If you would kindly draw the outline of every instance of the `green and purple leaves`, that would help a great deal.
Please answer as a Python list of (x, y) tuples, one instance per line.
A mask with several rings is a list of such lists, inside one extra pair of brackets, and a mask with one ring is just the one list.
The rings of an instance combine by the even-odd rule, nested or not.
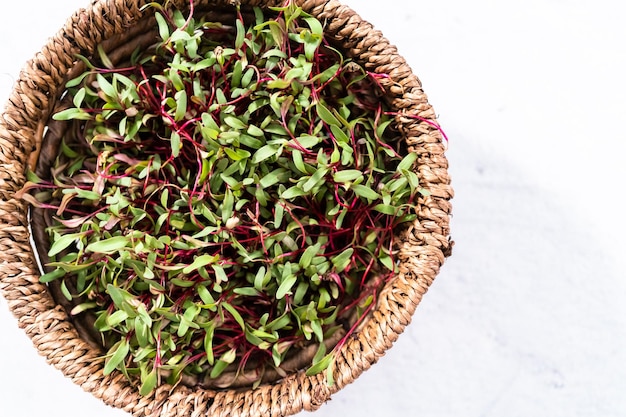
[(87, 62), (89, 70), (66, 85), (74, 106), (58, 112), (53, 118), (71, 123), (82, 135), (66, 135), (50, 180), (35, 178), (29, 187), (38, 198), (36, 205), (51, 212), (55, 222), (49, 229), (51, 272), (41, 277), (41, 283), (61, 279), (63, 295), (78, 302), (71, 313), (95, 315), (95, 325), (111, 343), (105, 360), (105, 374), (118, 370), (138, 381), (140, 395), (149, 395), (162, 380), (176, 385), (184, 375), (217, 378), (228, 372), (239, 374), (249, 365), (279, 368), (294, 347), (314, 342), (320, 346), (306, 373), (310, 375), (326, 370), (332, 384), (334, 350), (327, 353), (325, 345), (348, 316), (360, 319), (371, 309), (379, 289), (396, 271), (394, 229), (413, 217), (416, 194), (424, 192), (415, 173), (417, 154), (401, 156), (377, 79), (329, 45), (324, 36), (324, 24), (290, 2), (284, 7), (274, 8), (267, 18), (257, 9), (254, 25), (236, 16), (232, 25), (206, 22), (160, 5), (155, 16), (161, 42), (133, 56), (131, 64), (116, 70), (102, 49), (99, 53), (100, 66)]

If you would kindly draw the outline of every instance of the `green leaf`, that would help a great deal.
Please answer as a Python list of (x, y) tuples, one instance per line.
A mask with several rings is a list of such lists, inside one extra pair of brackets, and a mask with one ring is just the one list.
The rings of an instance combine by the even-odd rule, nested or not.
[(317, 49), (321, 43), (321, 37), (313, 36), (309, 33), (305, 33), (308, 31), (304, 31), (300, 34), (304, 36), (304, 42), (305, 56), (309, 61), (313, 61)]
[(63, 269), (59, 268), (58, 268), (53, 271), (46, 273), (39, 278), (39, 282), (42, 283), (48, 283), (53, 281), (61, 277), (63, 277), (66, 273)]
[(232, 216), (233, 212), (233, 207), (235, 203), (235, 199), (233, 193), (230, 189), (227, 189), (224, 198), (221, 209), (221, 215), (223, 224), (226, 224)]
[(293, 150), (292, 151), (292, 158), (295, 166), (300, 172), (304, 174), (308, 174), (306, 167), (303, 160), (302, 153), (295, 149)]
[(224, 270), (221, 266), (213, 264), (212, 267), (215, 273), (216, 277), (216, 281), (219, 283), (226, 282), (228, 281), (228, 277)]
[(334, 376), (334, 362), (330, 361), (332, 362), (329, 365), (326, 369), (326, 374), (327, 384), (330, 388), (331, 387), (333, 386), (335, 381)]
[(340, 273), (348, 267), (351, 262), (353, 253), (354, 253), (354, 248), (348, 248), (338, 255), (332, 258), (331, 260), (334, 266), (335, 266), (336, 272)]
[(350, 188), (355, 192), (355, 194), (361, 197), (371, 200), (375, 200), (380, 198), (380, 195), (370, 188), (364, 185), (357, 184), (353, 184)]
[(65, 279), (61, 281), (61, 290), (64, 296), (68, 301), (72, 301), (73, 297), (66, 284), (66, 280)]
[(193, 70), (194, 72), (198, 72), (210, 67), (212, 67), (216, 62), (216, 60), (214, 56), (209, 56), (211, 57), (206, 58), (194, 65)]
[(304, 53), (306, 57), (309, 61), (312, 61), (315, 55), (315, 52), (319, 46), (322, 42), (323, 38), (323, 31), (322, 24), (316, 19), (312, 17), (308, 17), (304, 19), (307, 23), (311, 29), (311, 31), (302, 31), (300, 35), (304, 40)]
[(412, 190), (415, 190), (419, 188), (419, 178), (415, 172), (404, 169), (404, 170), (401, 171), (408, 181), (410, 186)]
[(266, 329), (269, 331), (277, 331), (282, 329), (290, 325), (292, 321), (290, 315), (291, 314), (286, 313), (267, 324)]
[(407, 170), (411, 169), (411, 168), (418, 157), (417, 153), (412, 152), (408, 154), (407, 154), (398, 165), (397, 168), (397, 172), (402, 172), (403, 170)]
[(85, 302), (87, 303), (82, 303), (77, 305), (71, 310), (70, 315), (74, 316), (79, 314), (90, 309), (97, 307), (97, 304), (94, 302)]
[(107, 55), (103, 48), (102, 44), (98, 44), (97, 49), (98, 55), (103, 65), (108, 69), (114, 69), (114, 66), (110, 59)]
[(93, 119), (92, 114), (88, 113), (81, 109), (75, 108), (71, 108), (58, 112), (53, 115), (53, 119), (58, 121), (77, 120), (89, 120)]
[(142, 383), (139, 392), (140, 396), (146, 396), (150, 394), (155, 388), (157, 384), (157, 370), (155, 367), (144, 379), (142, 376)]
[(180, 153), (181, 147), (181, 139), (180, 135), (176, 132), (172, 132), (170, 139), (172, 152), (172, 156), (174, 157), (178, 157)]
[(232, 128), (239, 130), (245, 130), (246, 128), (246, 124), (238, 118), (233, 116), (227, 116), (223, 119), (225, 123)]
[(222, 105), (227, 103), (228, 101), (222, 89), (220, 88), (219, 87), (216, 91), (216, 97), (218, 104)]
[(184, 268), (182, 272), (185, 274), (189, 274), (194, 271), (198, 269), (207, 265), (215, 263), (220, 259), (218, 255), (213, 256), (205, 254), (203, 255), (197, 256), (191, 264)]
[(245, 323), (242, 316), (241, 315), (232, 305), (226, 302), (222, 302), (221, 304), (224, 309), (226, 309), (244, 331), (245, 331)]
[(99, 89), (107, 95), (108, 97), (112, 99), (117, 100), (118, 94), (115, 88), (114, 87), (102, 74), (98, 73), (96, 76), (96, 81), (97, 79)]
[(340, 69), (340, 65), (341, 64), (337, 63), (332, 66), (328, 68), (321, 73), (317, 74), (313, 79), (314, 80), (319, 80), (320, 83), (325, 83), (337, 74)]
[[(69, 89), (70, 88), (75, 87), (81, 84), (85, 78), (91, 75), (92, 75), (91, 71), (86, 71), (79, 76), (71, 80), (66, 83), (65, 87)], [(82, 57), (82, 58), (86, 60), (86, 58)]]
[(385, 204), (378, 204), (372, 208), (375, 210), (381, 213), (388, 215), (395, 215), (399, 212), (401, 212), (395, 207), (391, 205)]
[(284, 191), (281, 195), (281, 198), (286, 199), (292, 199), (301, 196), (307, 195), (307, 193), (297, 186), (293, 186)]
[(303, 191), (308, 193), (317, 185), (322, 182), (325, 176), (329, 170), (327, 167), (322, 167), (317, 170), (302, 186)]
[(238, 161), (249, 158), (251, 154), (247, 151), (243, 149), (233, 149), (227, 147), (223, 149), (230, 159), (234, 161)]
[(306, 17), (302, 19), (307, 23), (311, 30), (312, 34), (321, 37), (323, 36), (323, 27), (320, 21), (317, 19), (313, 17)]
[(324, 339), (323, 332), (321, 324), (319, 320), (314, 320), (310, 322), (310, 324), (311, 328), (316, 337), (316, 338), (319, 342), (323, 342)]
[(187, 321), (193, 322), (201, 311), (200, 307), (196, 304), (191, 303), (186, 309), (183, 315), (184, 319), (189, 320)]
[(335, 125), (331, 125), (331, 131), (336, 140), (341, 143), (346, 143), (346, 144), (350, 142), (350, 138), (349, 137), (340, 127)]
[(288, 171), (283, 168), (279, 168), (267, 174), (261, 179), (259, 183), (263, 188), (267, 188), (283, 180), (284, 181), (283, 177), (287, 174), (288, 176)]
[(182, 288), (189, 288), (194, 286), (196, 282), (179, 278), (173, 278), (168, 281), (172, 284)]
[(379, 261), (389, 270), (393, 272), (395, 272), (396, 269), (392, 259), (389, 255), (385, 254), (381, 254), (379, 257)]
[(129, 318), (129, 314), (126, 311), (122, 310), (118, 310), (113, 313), (109, 316), (107, 317), (106, 322), (108, 326), (113, 327), (117, 326)]
[(262, 267), (260, 267), (255, 276), (254, 284), (254, 288), (258, 290), (258, 291), (262, 291), (263, 290), (265, 285), (266, 269), (263, 265)]
[(233, 289), (233, 293), (234, 293), (238, 295), (249, 296), (254, 297), (259, 295), (259, 291), (258, 291), (252, 287), (240, 287)]
[(239, 138), (240, 144), (248, 147), (255, 150), (260, 148), (262, 147), (264, 143), (262, 141), (251, 136), (246, 134), (241, 134)]
[(83, 86), (83, 88), (79, 89), (74, 96), (73, 101), (74, 106), (78, 108), (80, 108), (86, 95), (86, 90)]
[(279, 79), (270, 81), (266, 84), (267, 88), (282, 90), (290, 86), (292, 81), (288, 80), (284, 80), (280, 78)]
[(263, 130), (256, 126), (251, 124), (251, 125), (248, 126), (247, 133), (252, 136), (258, 137), (262, 137), (265, 135), (264, 134)]
[(159, 31), (159, 35), (163, 41), (165, 41), (170, 37), (169, 26), (166, 21), (164, 17), (159, 12), (155, 12), (155, 16), (158, 26)]
[(104, 375), (108, 375), (120, 365), (126, 358), (129, 352), (130, 348), (128, 341), (124, 338), (115, 344), (109, 351), (111, 355), (107, 360), (103, 371)]
[[(234, 178), (226, 175), (222, 173), (221, 175), (220, 173), (220, 178), (230, 187), (234, 189), (240, 188), (239, 187), (240, 182)], [(232, 203), (230, 204), (224, 204), (222, 208), (222, 211), (228, 210), (228, 214), (223, 215), (224, 220), (226, 221), (230, 216), (230, 208), (232, 207)], [(228, 154), (229, 156), (229, 152), (225, 152)]]
[(338, 183), (343, 183), (353, 181), (363, 177), (363, 173), (359, 170), (345, 170), (336, 172), (333, 176), (333, 180)]
[(304, 269), (310, 266), (312, 260), (319, 252), (321, 248), (321, 243), (319, 242), (314, 245), (307, 248), (301, 256), (299, 261), (299, 265)]
[(147, 347), (150, 342), (150, 335), (149, 337), (150, 330), (147, 324), (139, 317), (135, 317), (135, 320), (132, 321), (135, 327), (135, 336), (137, 339), (137, 343), (142, 347)]
[(242, 46), (243, 46), (246, 32), (246, 30), (241, 20), (237, 18), (236, 23), (236, 29), (237, 29), (236, 33), (235, 48), (240, 50)]
[(257, 164), (273, 156), (277, 155), (279, 147), (275, 145), (265, 145), (257, 150), (254, 154), (252, 158), (253, 163)]
[(216, 230), (219, 230), (215, 227), (213, 227), (208, 226), (203, 229), (197, 233), (192, 236), (192, 238), (197, 239), (201, 239), (199, 238), (205, 237), (218, 231)]
[(282, 223), (284, 215), (285, 210), (283, 204), (279, 203), (277, 203), (276, 205), (275, 203), (274, 214), (274, 225), (275, 229), (279, 229)]
[(213, 117), (208, 113), (204, 112), (201, 117), (202, 121), (202, 125), (213, 130), (219, 131), (220, 129), (217, 123)]
[(308, 376), (313, 376), (322, 372), (327, 369), (330, 365), (334, 357), (333, 351), (325, 356), (318, 362), (314, 364), (314, 365), (307, 369), (306, 374)]
[(321, 139), (321, 138), (316, 136), (310, 135), (302, 135), (297, 138), (290, 141), (290, 145), (295, 146), (297, 142), (302, 148), (309, 149), (320, 143)]
[(106, 291), (109, 295), (117, 308), (122, 309), (124, 304), (126, 301), (135, 298), (129, 292), (125, 290), (108, 283)]
[(383, 134), (387, 127), (387, 126), (393, 121), (389, 120), (382, 123), (380, 123), (376, 129), (376, 135), (378, 138), (382, 138)]
[(151, 327), (153, 322), (152, 317), (151, 317), (146, 309), (146, 307), (143, 303), (138, 305), (137, 310), (138, 316), (137, 318), (146, 325), (146, 326)]
[(160, 200), (162, 207), (167, 208), (168, 206), (169, 196), (169, 192), (168, 188), (164, 188), (161, 194), (160, 199)]
[(82, 234), (80, 233), (76, 233), (72, 234), (61, 235), (59, 238), (55, 239), (50, 248), (48, 254), (50, 257), (54, 256), (58, 254), (69, 247), (73, 243), (81, 238)]
[(215, 364), (211, 371), (210, 376), (212, 378), (216, 378), (221, 375), (228, 366), (235, 361), (236, 357), (236, 349), (234, 348), (223, 354), (220, 358)]
[(215, 361), (214, 359), (213, 344), (213, 338), (214, 334), (215, 326), (214, 322), (210, 322), (212, 323), (205, 329), (204, 346), (205, 352), (207, 356), (208, 364), (213, 365)]
[(252, 114), (261, 108), (270, 103), (270, 100), (266, 98), (260, 98), (251, 102), (248, 107), (248, 113)]
[(215, 303), (215, 300), (208, 289), (203, 285), (198, 285), (197, 288), (197, 292), (200, 297), (202, 301), (205, 305), (211, 305)]
[(292, 288), (297, 281), (297, 277), (295, 275), (291, 275), (282, 281), (276, 293), (276, 299), (282, 299), (288, 293), (290, 293)]
[(231, 98), (236, 98), (235, 91), (240, 90), (242, 95), (249, 90), (245, 89), (239, 89), (242, 77), (243, 65), (242, 61), (238, 60), (235, 64), (232, 72), (231, 79)]
[(186, 114), (187, 110), (187, 94), (185, 90), (181, 90), (183, 91), (179, 91), (175, 94), (176, 106), (176, 111), (174, 117), (174, 121), (179, 121), (183, 120)]
[(398, 190), (403, 189), (408, 185), (408, 181), (407, 178), (403, 176), (403, 177), (398, 178), (387, 183), (387, 187), (392, 194)]
[(93, 191), (85, 190), (78, 188), (74, 188), (76, 189), (67, 189), (62, 191), (67, 194), (74, 193), (75, 193), (77, 197), (83, 199), (96, 201), (100, 199), (101, 195), (98, 193)]
[(110, 254), (121, 249), (125, 248), (129, 242), (129, 238), (124, 236), (116, 236), (111, 238), (106, 239), (96, 242), (87, 245), (86, 250), (93, 253), (101, 253)]
[(341, 124), (337, 118), (333, 115), (329, 109), (324, 106), (320, 101), (316, 105), (316, 109), (319, 117), (328, 125), (333, 126), (341, 127)]
[(326, 355), (327, 351), (325, 344), (321, 343), (320, 343), (316, 352), (312, 360), (312, 364), (316, 364), (323, 360)]
[(255, 73), (255, 72), (253, 68), (249, 68), (243, 75), (241, 82), (241, 86), (245, 88), (248, 88), (250, 84)]

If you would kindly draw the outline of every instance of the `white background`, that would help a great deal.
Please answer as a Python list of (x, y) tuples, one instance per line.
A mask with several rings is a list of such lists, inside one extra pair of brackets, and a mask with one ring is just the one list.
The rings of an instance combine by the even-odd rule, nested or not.
[[(454, 251), (416, 313), (412, 324), (382, 360), (313, 415), (354, 417), (368, 415), (395, 416), (617, 417), (626, 415), (626, 298), (623, 193), (626, 176), (626, 27), (622, 2), (605, 0), (439, 1), (394, 0), (376, 1), (344, 0), (396, 44), (422, 82), (450, 140), (448, 155), (455, 192), (453, 226)], [(44, 416), (53, 417), (124, 417), (125, 413), (106, 407), (74, 385), (39, 357), (0, 299), (0, 415), (9, 417)], [(0, 100), (4, 102), (21, 67), (61, 26), (74, 10), (89, 3), (84, 0), (26, 0), (5, 2), (0, 19)]]

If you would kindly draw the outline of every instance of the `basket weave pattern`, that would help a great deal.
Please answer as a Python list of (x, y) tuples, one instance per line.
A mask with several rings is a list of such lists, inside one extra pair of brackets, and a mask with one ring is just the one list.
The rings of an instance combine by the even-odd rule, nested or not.
[[(29, 237), (28, 206), (14, 195), (24, 185), (26, 168), (36, 166), (46, 128), (64, 89), (64, 83), (79, 71), (74, 54), (91, 55), (99, 44), (128, 36), (147, 15), (139, 9), (147, 2), (143, 0), (96, 0), (87, 8), (76, 12), (65, 25), (23, 69), (0, 121), (0, 290), (14, 315), (41, 355), (81, 387), (106, 403), (137, 416), (181, 417), (186, 416), (285, 416), (304, 410), (315, 410), (334, 393), (353, 381), (381, 357), (408, 325), (414, 311), (450, 252), (449, 226), (452, 192), (441, 134), (434, 125), (435, 115), (418, 80), (394, 46), (349, 8), (334, 0), (312, 0), (298, 1), (304, 10), (324, 22), (327, 35), (338, 41), (346, 55), (353, 58), (369, 71), (389, 74), (390, 79), (381, 79), (393, 111), (400, 114), (395, 120), (409, 151), (419, 154), (417, 172), (421, 184), (432, 195), (418, 199), (419, 217), (399, 238), (400, 273), (382, 290), (375, 310), (354, 335), (342, 348), (334, 369), (335, 384), (329, 387), (322, 374), (310, 377), (301, 372), (294, 373), (275, 383), (262, 385), (256, 390), (223, 390), (162, 386), (149, 396), (143, 398), (120, 372), (104, 376), (101, 351), (81, 339), (65, 310), (54, 301), (47, 286), (38, 282), (39, 272)], [(226, 0), (196, 0), (196, 7), (208, 10), (233, 3)], [(241, 2), (248, 6), (268, 7), (281, 5), (281, 0), (250, 0)], [(183, 9), (188, 2), (180, 0), (172, 2)]]

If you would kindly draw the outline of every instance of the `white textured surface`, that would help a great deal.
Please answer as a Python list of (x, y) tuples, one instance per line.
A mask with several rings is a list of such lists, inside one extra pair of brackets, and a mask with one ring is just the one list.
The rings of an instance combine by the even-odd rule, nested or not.
[[(442, 0), (438, 1), (390, 0), (384, 2), (344, 0), (394, 42), (421, 79), (450, 139), (449, 160), (455, 190), (453, 228), (454, 252), (419, 308), (410, 327), (383, 359), (314, 415), (355, 417), (364, 415), (470, 417), (488, 416), (615, 417), (626, 415), (626, 287), (623, 237), (626, 227), (621, 194), (626, 176), (624, 119), (626, 115), (626, 31), (621, 3), (607, 0), (529, 0), (521, 2)], [(71, 383), (39, 357), (0, 299), (0, 415), (10, 417), (45, 415), (49, 417), (124, 417), (125, 413), (106, 407)], [(5, 2), (0, 19), (0, 100), (4, 103), (20, 68), (63, 23), (74, 10), (88, 3), (83, 0)]]

